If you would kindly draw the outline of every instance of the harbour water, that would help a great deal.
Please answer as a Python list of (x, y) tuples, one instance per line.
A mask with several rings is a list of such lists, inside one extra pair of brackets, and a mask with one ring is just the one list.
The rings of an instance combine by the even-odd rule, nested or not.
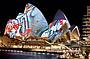
[(28, 52), (26, 53), (4, 53), (0, 54), (0, 58), (5, 59), (57, 59), (57, 55), (45, 53), (41, 53), (31, 52), (33, 53)]

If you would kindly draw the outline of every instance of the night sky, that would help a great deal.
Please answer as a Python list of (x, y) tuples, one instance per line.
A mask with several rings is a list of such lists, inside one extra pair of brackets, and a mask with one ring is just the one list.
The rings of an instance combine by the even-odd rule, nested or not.
[(86, 14), (85, 10), (86, 11), (87, 0), (40, 0), (42, 1), (36, 0), (1, 0), (3, 1), (0, 0), (0, 33), (3, 33), (4, 31), (5, 26), (8, 20), (8, 19), (12, 19), (16, 17), (19, 12), (23, 12), (25, 7), (26, 3), (28, 3), (28, 2), (34, 5), (41, 10), (41, 11), (44, 15), (48, 22), (49, 23), (52, 21), (58, 9), (61, 9), (65, 14), (69, 20), (69, 21), (71, 24), (72, 25), (78, 25), (80, 28), (81, 24), (81, 21), (84, 13), (85, 14)]

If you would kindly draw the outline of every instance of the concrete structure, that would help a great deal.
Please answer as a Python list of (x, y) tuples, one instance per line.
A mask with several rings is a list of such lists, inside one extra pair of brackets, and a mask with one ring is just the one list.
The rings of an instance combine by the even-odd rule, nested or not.
[(84, 15), (84, 17), (82, 21), (82, 39), (89, 39), (90, 37), (90, 6), (87, 6), (87, 13), (88, 14)]

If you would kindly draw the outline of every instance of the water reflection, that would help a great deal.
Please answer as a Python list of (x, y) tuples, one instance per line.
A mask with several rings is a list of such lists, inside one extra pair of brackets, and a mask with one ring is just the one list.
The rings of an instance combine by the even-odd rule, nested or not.
[(53, 55), (45, 53), (41, 54), (43, 53), (3, 53), (5, 54), (0, 54), (0, 58), (5, 59), (57, 59), (57, 56), (55, 55)]

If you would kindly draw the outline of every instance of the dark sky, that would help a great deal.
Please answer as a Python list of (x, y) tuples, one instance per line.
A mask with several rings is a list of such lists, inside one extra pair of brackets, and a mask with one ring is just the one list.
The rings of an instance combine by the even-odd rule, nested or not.
[(1, 0), (3, 1), (0, 0), (0, 31), (4, 30), (6, 24), (9, 18), (10, 19), (15, 18), (19, 12), (23, 12), (25, 7), (26, 3), (28, 3), (28, 2), (34, 5), (39, 8), (44, 15), (47, 20), (49, 23), (53, 20), (54, 16), (58, 9), (61, 9), (66, 15), (72, 25), (75, 25), (73, 24), (80, 26), (83, 14), (85, 14), (84, 10), (85, 11), (86, 11), (85, 8), (87, 7), (85, 7), (87, 3), (86, 2), (88, 1), (84, 0), (40, 0), (42, 1), (36, 0)]

